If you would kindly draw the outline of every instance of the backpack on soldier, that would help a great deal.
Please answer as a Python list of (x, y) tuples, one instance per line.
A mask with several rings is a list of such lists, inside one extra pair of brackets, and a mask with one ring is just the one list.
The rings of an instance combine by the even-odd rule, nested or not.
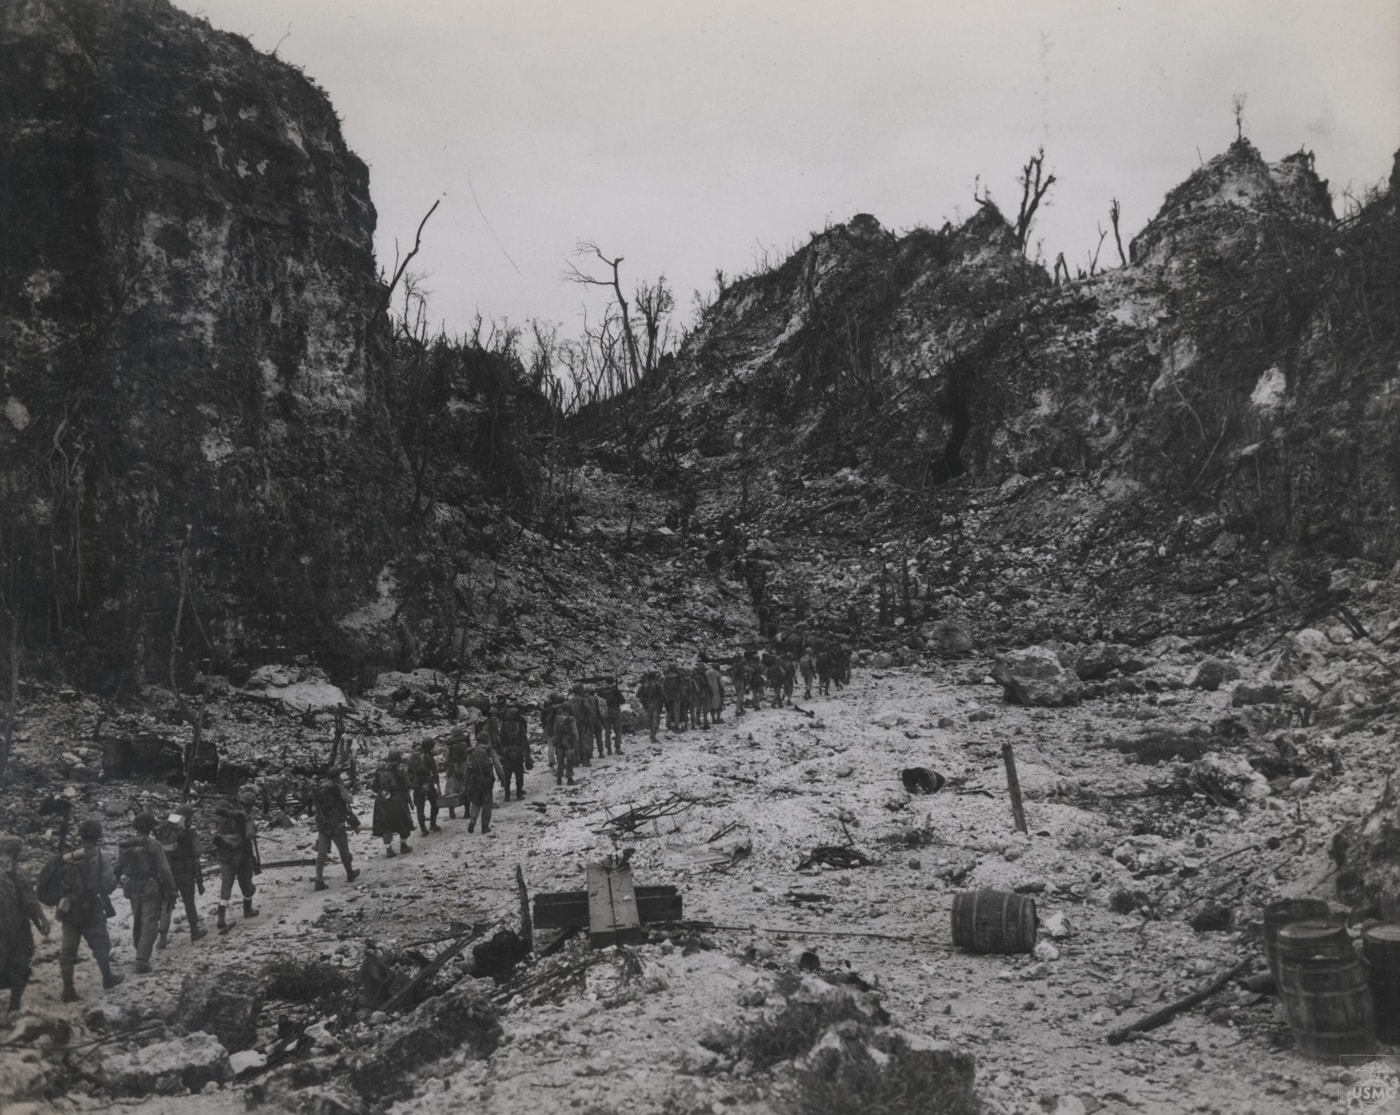
[(57, 907), (63, 896), (63, 858), (61, 854), (55, 854), (45, 863), (38, 876), (35, 887), (36, 896), (41, 903), (50, 907)]

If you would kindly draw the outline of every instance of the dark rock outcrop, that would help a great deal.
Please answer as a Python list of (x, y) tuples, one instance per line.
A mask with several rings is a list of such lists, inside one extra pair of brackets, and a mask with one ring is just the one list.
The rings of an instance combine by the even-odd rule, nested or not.
[(344, 144), (336, 116), (323, 93), (298, 71), (160, 0), (18, 0), (0, 7), (0, 126), (4, 267), (0, 272), (0, 504), (36, 643), (46, 631), (74, 649), (94, 683), (165, 657), (178, 606), (182, 552), (192, 597), (185, 607), (186, 641), (196, 642), (195, 611), (212, 645), (350, 650), (343, 618), (370, 599), (394, 539), (385, 518), (397, 455), (384, 415), (382, 372), (368, 354), (379, 293), (372, 247), (375, 219), (365, 166)]

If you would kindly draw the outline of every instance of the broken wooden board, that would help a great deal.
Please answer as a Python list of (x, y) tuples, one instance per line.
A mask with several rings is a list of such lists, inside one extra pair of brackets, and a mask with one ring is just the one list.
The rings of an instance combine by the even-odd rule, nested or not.
[(616, 945), (641, 943), (642, 932), (634, 884), (630, 868), (626, 866), (611, 867), (597, 862), (587, 864), (587, 884), (590, 945), (596, 949)]
[[(590, 925), (588, 891), (578, 891), (535, 894), (533, 902), (533, 918), (535, 929), (583, 928)], [(682, 919), (682, 900), (674, 885), (660, 886), (638, 886), (634, 888), (639, 921), (644, 925), (677, 921)]]

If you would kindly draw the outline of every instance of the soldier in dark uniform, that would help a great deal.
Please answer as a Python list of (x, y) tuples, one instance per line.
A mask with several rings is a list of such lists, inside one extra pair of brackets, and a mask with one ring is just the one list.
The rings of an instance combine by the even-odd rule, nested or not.
[[(176, 806), (173, 812), (159, 828), (157, 835), (165, 852), (179, 897), (183, 904), (192, 942), (207, 936), (207, 930), (201, 926), (195, 899), (196, 889), (201, 896), (204, 892), (204, 885), (200, 843), (192, 824), (195, 809), (188, 802)], [(161, 918), (157, 947), (164, 950), (168, 945), (168, 936), (176, 901), (172, 895), (166, 902)]]
[(817, 672), (815, 655), (811, 646), (804, 647), (804, 651), (799, 661), (799, 667), (804, 683), (804, 699), (812, 699), (812, 683)]
[(347, 826), (358, 832), (362, 824), (353, 811), (350, 794), (335, 775), (322, 780), (313, 794), (313, 805), (318, 834), (314, 889), (319, 892), (328, 888), (323, 876), (331, 845), (336, 847), (345, 870), (347, 882), (353, 882), (361, 872), (353, 867), (348, 842)]
[(834, 675), (839, 688), (849, 686), (851, 679), (852, 657), (853, 653), (849, 643), (842, 642), (836, 652)]
[(106, 925), (108, 918), (116, 915), (110, 903), (110, 896), (117, 886), (115, 874), (100, 849), (102, 830), (99, 821), (88, 819), (78, 827), (82, 846), (62, 856), (62, 898), (56, 911), (63, 931), (60, 959), (64, 1003), (79, 1000), (74, 984), (79, 941), (86, 941), (102, 974), (104, 989), (111, 989), (123, 982), (123, 977), (112, 969), (110, 958), (110, 941)]
[(474, 832), (478, 817), (481, 821), (483, 835), (489, 833), (493, 807), (494, 782), (498, 778), (504, 782), (505, 775), (501, 762), (492, 745), (486, 724), (478, 725), (475, 744), (468, 758), (465, 795), (464, 800), (469, 808), (467, 832)]
[(746, 687), (753, 700), (752, 706), (754, 710), (760, 710), (764, 690), (765, 674), (764, 668), (755, 651), (750, 651), (745, 654)]
[(782, 707), (783, 702), (784, 672), (781, 660), (775, 655), (766, 655), (764, 671), (767, 683), (772, 692), (772, 708)]
[(153, 834), (157, 820), (151, 812), (141, 812), (133, 819), (136, 837), (120, 842), (116, 874), (132, 907), (132, 935), (136, 952), (135, 971), (148, 974), (161, 919), (167, 901), (173, 902), (177, 891), (174, 879), (163, 849)]
[(710, 723), (715, 724), (720, 723), (725, 694), (724, 689), (723, 677), (715, 665), (709, 664), (704, 671), (705, 689), (707, 708)]
[(673, 665), (666, 668), (661, 684), (667, 711), (667, 730), (671, 732), (684, 731), (683, 706), (686, 687), (679, 666)]
[(561, 695), (555, 694), (550, 697), (550, 707), (546, 714), (548, 739), (552, 750), (551, 763), (556, 779), (556, 785), (561, 784), (567, 774), (567, 783), (573, 786), (575, 757), (579, 746), (579, 733), (570, 706)]
[(504, 771), (502, 781), (504, 793), (503, 801), (511, 801), (511, 779), (515, 781), (517, 801), (522, 798), (525, 769), (534, 767), (529, 752), (526, 723), (518, 708), (508, 705), (503, 708), (498, 720), (498, 730), (501, 740), (499, 757)]
[(600, 700), (603, 707), (603, 735), (604, 745), (608, 753), (622, 754), (621, 738), (620, 733), (621, 711), (625, 698), (614, 677), (610, 675), (604, 679), (604, 684), (597, 689), (596, 695)]
[(585, 766), (591, 765), (594, 737), (594, 721), (596, 717), (596, 706), (591, 697), (586, 694), (584, 685), (577, 683), (572, 686), (568, 706), (576, 725), (578, 739), (576, 762)]
[(643, 673), (637, 692), (637, 697), (646, 715), (650, 741), (654, 743), (658, 741), (661, 708), (665, 702), (664, 689), (658, 674), (654, 669)]
[(730, 667), (730, 680), (734, 691), (735, 703), (735, 718), (742, 717), (745, 707), (747, 696), (747, 678), (748, 672), (747, 663), (741, 658)]
[(392, 750), (375, 773), (374, 780), (375, 801), (372, 822), (372, 834), (383, 839), (387, 857), (396, 855), (391, 842), (396, 834), (399, 838), (399, 853), (407, 853), (412, 850), (406, 839), (413, 832), (413, 821), (410, 809), (410, 788), (401, 750)]
[[(451, 799), (461, 800), (465, 785), (466, 762), (471, 748), (470, 739), (466, 728), (456, 728), (448, 738), (448, 746), (446, 762), (445, 794)], [(455, 819), (455, 806), (448, 804), (449, 819)]]
[(22, 846), (20, 837), (0, 834), (0, 987), (9, 987), (9, 1012), (18, 1012), (21, 1007), (23, 994), (31, 973), (30, 964), (35, 948), (31, 927), (37, 928), (46, 939), (50, 935), (50, 924), (27, 877), (19, 870), (18, 859)]
[[(412, 791), (412, 797), (420, 831), (425, 837), (430, 832), (441, 832), (437, 822), (440, 781), (438, 764), (434, 753), (435, 741), (430, 738), (421, 742), (417, 750), (410, 756), (408, 770)], [(431, 805), (430, 813), (425, 818), (425, 806)]]
[(696, 729), (708, 728), (709, 724), (708, 686), (705, 680), (704, 665), (698, 662), (686, 679), (687, 688), (688, 720), (689, 726)]
[(830, 695), (830, 684), (835, 668), (829, 644), (823, 644), (817, 654), (815, 663), (819, 681), (819, 693), (824, 696)]
[(257, 890), (252, 877), (261, 871), (256, 844), (256, 827), (251, 814), (257, 802), (257, 792), (251, 787), (246, 786), (237, 793), (238, 808), (218, 806), (215, 811), (220, 819), (219, 831), (214, 841), (220, 862), (220, 892), (216, 928), (222, 932), (228, 931), (227, 910), (231, 898), (234, 881), (238, 882), (242, 898), (243, 916), (250, 919), (259, 915), (253, 904), (253, 896)]

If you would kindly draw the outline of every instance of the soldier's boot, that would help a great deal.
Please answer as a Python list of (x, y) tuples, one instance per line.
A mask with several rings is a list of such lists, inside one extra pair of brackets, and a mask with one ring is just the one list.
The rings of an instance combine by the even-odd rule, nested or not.
[(411, 846), (401, 838), (399, 844), (399, 852), (402, 854), (406, 854), (412, 851)]
[(243, 898), (243, 914), (244, 918), (252, 918), (258, 916), (259, 910), (254, 907), (252, 898)]
[(207, 936), (208, 930), (196, 923), (191, 923), (190, 932), (191, 941), (195, 942), (200, 940)]
[(318, 892), (328, 889), (328, 885), (320, 873), (318, 873), (314, 882), (314, 890)]
[(149, 960), (138, 957), (135, 962), (134, 969), (138, 974), (147, 974), (152, 970), (151, 965)]
[(346, 874), (346, 878), (347, 882), (353, 882), (360, 876), (360, 871), (352, 867), (348, 858), (344, 863)]
[(575, 785), (575, 779), (570, 774), (567, 778), (567, 785)]
[(218, 904), (216, 927), (219, 932), (226, 932), (229, 927), (227, 920), (227, 904), (222, 902)]
[(75, 966), (72, 962), (60, 961), (60, 969), (63, 987), (61, 998), (63, 1002), (75, 1002), (80, 1000), (74, 985)]
[(17, 980), (15, 986), (10, 989), (9, 1006), (9, 1011), (13, 1013), (17, 1012), (21, 1009), (22, 999), (27, 980)]
[(385, 844), (385, 852), (387, 857), (394, 857), (396, 853), (392, 846), (393, 845)]
[(109, 958), (98, 958), (97, 962), (102, 975), (103, 988), (109, 990), (119, 985), (124, 981), (124, 977), (112, 969)]
[(169, 942), (167, 931), (162, 930), (159, 934), (156, 944), (157, 949), (162, 950), (167, 949)]

